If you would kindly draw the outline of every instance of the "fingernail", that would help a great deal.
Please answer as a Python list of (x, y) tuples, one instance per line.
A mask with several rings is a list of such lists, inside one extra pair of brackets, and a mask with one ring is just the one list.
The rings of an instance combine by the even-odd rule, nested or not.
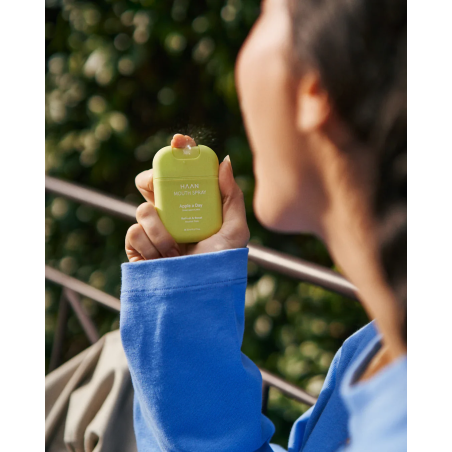
[(228, 154), (224, 159), (223, 161), (228, 162), (231, 168), (231, 173), (232, 171), (232, 164), (230, 158), (230, 157)]
[(167, 254), (168, 257), (176, 257), (180, 256), (180, 255), (179, 251), (175, 248), (172, 248)]

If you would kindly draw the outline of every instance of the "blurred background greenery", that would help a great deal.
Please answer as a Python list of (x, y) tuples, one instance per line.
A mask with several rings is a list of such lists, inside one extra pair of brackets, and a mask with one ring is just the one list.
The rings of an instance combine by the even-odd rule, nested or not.
[[(94, 2), (46, 0), (46, 170), (48, 174), (94, 188), (138, 204), (143, 201), (134, 185), (135, 174), (151, 167), (154, 154), (168, 143), (175, 132), (189, 133), (199, 142), (213, 148), (221, 159), (230, 154), (237, 181), (244, 192), (252, 241), (330, 267), (332, 263), (323, 245), (311, 236), (274, 234), (260, 226), (253, 214), (252, 203), (254, 185), (251, 154), (242, 123), (234, 82), (234, 63), (239, 49), (259, 13), (259, 0), (98, 0)], [(246, 325), (243, 350), (255, 363), (318, 395), (333, 355), (347, 337), (366, 323), (366, 316), (357, 302), (261, 269), (250, 262), (248, 288), (246, 294)], [(46, 195), (46, 263), (117, 297), (120, 291), (120, 264), (126, 260), (123, 245), (128, 224), (62, 198)], [(270, 394), (269, 415), (276, 427), (274, 442), (286, 446), (291, 424), (307, 407), (288, 400), (273, 389)], [(47, 371), (57, 314), (60, 288), (46, 284), (46, 367)], [(64, 360), (69, 359), (89, 345), (76, 318), (70, 316), (64, 347)], [(96, 322), (101, 334), (119, 328), (118, 316), (98, 306), (89, 299), (83, 299), (83, 306)]]

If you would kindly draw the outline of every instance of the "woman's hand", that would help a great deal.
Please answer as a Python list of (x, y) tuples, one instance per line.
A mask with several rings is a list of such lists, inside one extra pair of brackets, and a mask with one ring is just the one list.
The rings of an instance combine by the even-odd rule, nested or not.
[(136, 213), (137, 223), (130, 227), (126, 235), (125, 248), (129, 261), (132, 262), (185, 255), (198, 254), (245, 247), (249, 240), (249, 230), (247, 226), (243, 194), (234, 179), (229, 155), (219, 166), (219, 185), (222, 199), (223, 211), (223, 224), (220, 230), (212, 236), (196, 244), (177, 244), (164, 226), (159, 217), (154, 205), (153, 178), (153, 170), (141, 172), (136, 178), (136, 186), (147, 201), (139, 206)]

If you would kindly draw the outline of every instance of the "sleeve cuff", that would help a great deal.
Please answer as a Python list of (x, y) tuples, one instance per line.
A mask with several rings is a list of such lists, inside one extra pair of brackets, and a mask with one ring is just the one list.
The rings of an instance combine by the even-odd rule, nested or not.
[(248, 248), (235, 249), (209, 253), (185, 256), (122, 264), (122, 284), (121, 293), (168, 291), (172, 289), (189, 288), (245, 279), (247, 274)]

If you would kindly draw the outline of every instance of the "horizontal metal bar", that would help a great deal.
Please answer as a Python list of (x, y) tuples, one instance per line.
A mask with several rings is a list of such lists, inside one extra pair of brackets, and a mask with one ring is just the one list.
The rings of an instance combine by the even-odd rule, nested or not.
[(254, 244), (249, 244), (249, 258), (257, 264), (267, 269), (319, 286), (334, 292), (339, 293), (353, 299), (357, 299), (355, 286), (339, 274), (329, 269), (289, 255)]
[(45, 267), (45, 277), (46, 279), (64, 287), (68, 288), (79, 294), (87, 297), (107, 307), (116, 311), (120, 311), (120, 301), (116, 298), (102, 291), (65, 274), (47, 265)]
[[(304, 260), (254, 244), (249, 244), (249, 259), (266, 269), (277, 272), (349, 297), (357, 300), (357, 289), (346, 279), (339, 274), (331, 270)], [(131, 222), (135, 222), (135, 216), (136, 206), (118, 199), (81, 186), (46, 175), (46, 190), (52, 193), (96, 208), (111, 215), (118, 216)]]
[(273, 387), (277, 389), (290, 398), (296, 400), (309, 406), (311, 406), (315, 404), (317, 400), (316, 398), (300, 388), (295, 385), (288, 382), (272, 374), (265, 370), (261, 369), (260, 370), (264, 384)]
[[(46, 279), (87, 297), (94, 301), (119, 311), (120, 305), (120, 300), (100, 290), (94, 288), (74, 278), (68, 276), (59, 271), (52, 268), (47, 265), (45, 274)], [(278, 377), (263, 369), (259, 369), (261, 372), (264, 386), (271, 386), (279, 390), (288, 397), (310, 406), (316, 402), (316, 398), (294, 385)]]
[(95, 190), (86, 188), (77, 184), (65, 181), (46, 175), (45, 180), (45, 186), (46, 190), (60, 196), (62, 196), (77, 202), (91, 206), (97, 209), (115, 216), (120, 217), (129, 221), (135, 221), (136, 206), (119, 199), (101, 193)]

